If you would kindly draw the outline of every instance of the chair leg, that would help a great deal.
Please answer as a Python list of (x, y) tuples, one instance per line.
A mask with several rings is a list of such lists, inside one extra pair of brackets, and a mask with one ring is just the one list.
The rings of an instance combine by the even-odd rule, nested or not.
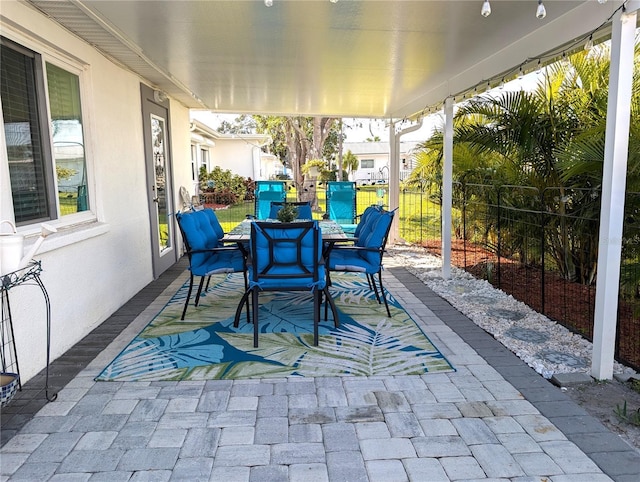
[(340, 325), (338, 312), (334, 301), (329, 291), (327, 286), (324, 290), (326, 299), (325, 304), (325, 321), (327, 318), (327, 302), (331, 307), (334, 319), (334, 325), (336, 328)]
[(240, 314), (242, 310), (243, 305), (247, 305), (247, 314), (248, 322), (250, 322), (249, 317), (249, 294), (252, 293), (248, 290), (246, 290), (241, 299), (236, 310), (236, 314), (235, 314), (233, 326), (236, 328), (239, 326), (239, 320)]
[[(324, 321), (327, 321), (328, 317), (328, 298), (329, 300), (328, 291), (326, 287), (325, 288), (323, 291), (324, 295), (325, 293), (324, 308)], [(321, 305), (322, 303), (322, 297), (321, 299)]]
[[(246, 299), (247, 317), (247, 323), (250, 323), (250, 305), (249, 300), (247, 295)], [(248, 279), (247, 272), (245, 269), (243, 272), (244, 280), (245, 292), (248, 292)], [(240, 307), (242, 304), (241, 302)]]
[(384, 302), (388, 316), (389, 317), (391, 317), (390, 311), (386, 298), (383, 285), (382, 282), (382, 274), (379, 270), (378, 274), (380, 289), (382, 298)]
[(367, 277), (369, 284), (370, 289), (372, 289), (379, 304), (383, 303), (382, 302), (378, 292), (374, 276), (367, 273)]
[(205, 293), (208, 292), (211, 276), (210, 274), (207, 278), (206, 287), (205, 285), (204, 291)]
[(200, 281), (198, 290), (196, 295), (195, 304), (196, 308), (198, 306), (200, 297), (202, 292), (205, 279), (205, 277), (203, 276)]
[(188, 292), (182, 314), (181, 319), (182, 320), (184, 320), (186, 313), (188, 305), (192, 291), (193, 285), (193, 274), (190, 275), (190, 280)]
[(369, 289), (370, 289), (374, 290), (375, 286), (374, 280), (372, 278), (370, 274), (366, 273), (367, 280), (369, 285)]
[(259, 302), (258, 298), (259, 296), (258, 292), (258, 288), (252, 288), (251, 292), (252, 292), (253, 317), (254, 344), (254, 348), (258, 347), (258, 328), (259, 307), (258, 302)]
[(320, 290), (315, 289), (313, 292), (314, 300), (314, 346), (318, 346), (318, 338), (320, 311)]

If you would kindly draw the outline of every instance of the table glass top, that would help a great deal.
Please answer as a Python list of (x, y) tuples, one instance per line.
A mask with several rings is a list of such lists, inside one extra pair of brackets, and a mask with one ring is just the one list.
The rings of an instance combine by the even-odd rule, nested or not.
[[(337, 237), (344, 236), (344, 232), (339, 224), (332, 220), (319, 220), (318, 223), (324, 237)], [(250, 236), (251, 228), (251, 224), (255, 220), (244, 220), (226, 234), (225, 238), (242, 237)], [(268, 219), (260, 222), (272, 222), (277, 223), (280, 221)]]

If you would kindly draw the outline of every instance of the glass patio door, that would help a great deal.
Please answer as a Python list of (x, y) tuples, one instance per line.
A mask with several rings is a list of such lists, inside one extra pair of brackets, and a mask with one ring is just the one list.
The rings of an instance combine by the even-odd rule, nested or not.
[(154, 98), (153, 90), (145, 86), (141, 86), (145, 150), (147, 177), (147, 189), (151, 234), (151, 245), (154, 279), (176, 262), (178, 258), (175, 243), (175, 234), (171, 170), (171, 151), (169, 142), (168, 101), (159, 101)]

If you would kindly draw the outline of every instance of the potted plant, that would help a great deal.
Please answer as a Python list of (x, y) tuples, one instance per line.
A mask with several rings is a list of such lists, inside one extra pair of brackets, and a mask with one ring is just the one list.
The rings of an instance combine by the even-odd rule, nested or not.
[(19, 384), (19, 375), (16, 373), (2, 372), (0, 375), (0, 407), (4, 407), (7, 406), (15, 394), (18, 388)]
[(294, 221), (298, 215), (298, 209), (292, 204), (288, 203), (284, 203), (283, 207), (278, 211), (277, 215), (277, 219), (281, 222), (285, 223)]

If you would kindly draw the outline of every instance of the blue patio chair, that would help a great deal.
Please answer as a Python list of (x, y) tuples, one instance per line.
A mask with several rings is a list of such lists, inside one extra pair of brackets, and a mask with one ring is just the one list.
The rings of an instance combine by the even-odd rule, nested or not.
[(383, 212), (383, 208), (378, 205), (372, 205), (368, 206), (362, 214), (358, 216), (358, 222), (354, 231), (354, 237), (357, 238), (364, 232), (366, 232), (370, 226), (369, 223), (377, 218), (378, 215)]
[(264, 220), (269, 218), (272, 202), (284, 202), (286, 199), (286, 186), (284, 181), (256, 181), (255, 198), (255, 212), (254, 217), (260, 220)]
[[(374, 207), (366, 209), (361, 221), (358, 226), (357, 240), (353, 246), (335, 245), (329, 253), (328, 267), (330, 271), (353, 272), (365, 273), (379, 303), (384, 302), (389, 317), (391, 316), (382, 281), (383, 256), (395, 211), (387, 211)], [(378, 278), (376, 284), (375, 274)]]
[(356, 227), (356, 186), (355, 182), (345, 181), (328, 181), (326, 188), (326, 210), (328, 218), (335, 221), (340, 224), (344, 232), (352, 235)]
[(238, 326), (241, 309), (251, 294), (253, 318), (254, 347), (258, 347), (259, 320), (259, 293), (263, 291), (308, 291), (313, 294), (314, 332), (314, 345), (318, 345), (318, 327), (323, 293), (331, 306), (334, 317), (334, 323), (337, 327), (339, 322), (336, 308), (328, 289), (326, 271), (322, 255), (321, 232), (317, 221), (286, 223), (252, 222), (248, 266), (249, 286), (238, 306), (233, 326)]
[(221, 239), (224, 234), (213, 210), (209, 209), (175, 214), (184, 243), (186, 252), (189, 259), (190, 283), (181, 319), (184, 320), (192, 291), (195, 276), (201, 277), (195, 300), (195, 306), (197, 306), (203, 289), (205, 278), (209, 279), (212, 274), (242, 272), (245, 279), (245, 287), (248, 286), (245, 264), (245, 257), (242, 250), (238, 247), (226, 247), (222, 245)]
[(269, 215), (269, 219), (277, 219), (277, 215), (284, 205), (287, 204), (295, 206), (298, 210), (297, 219), (304, 220), (312, 220), (312, 210), (311, 206), (309, 202), (271, 202), (271, 207)]

